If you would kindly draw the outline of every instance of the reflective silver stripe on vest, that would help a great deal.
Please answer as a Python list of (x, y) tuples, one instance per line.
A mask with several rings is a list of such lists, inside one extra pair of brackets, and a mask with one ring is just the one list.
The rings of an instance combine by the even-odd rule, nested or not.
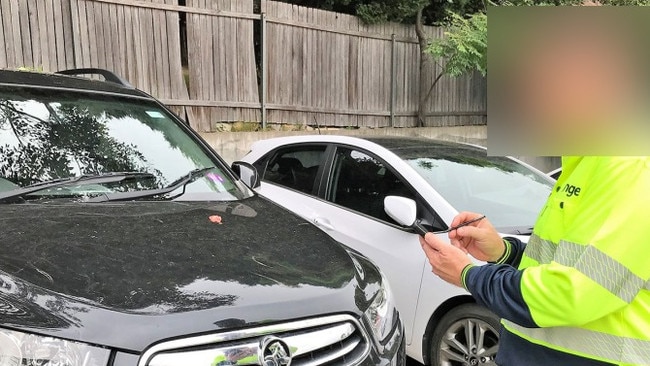
[(550, 345), (561, 345), (561, 348), (568, 349), (580, 353), (592, 356), (595, 358), (601, 358), (619, 363), (624, 363), (638, 365), (643, 365), (650, 364), (650, 341), (636, 339), (612, 335), (579, 328), (558, 327), (546, 328), (526, 328), (503, 319), (504, 325), (508, 328), (530, 338), (531, 341), (538, 340)]
[(557, 246), (550, 241), (541, 239), (538, 235), (532, 234), (528, 245), (533, 245), (530, 249), (526, 247), (525, 254), (541, 263), (549, 263), (553, 261), (565, 266), (574, 268), (624, 301), (630, 303), (636, 296), (640, 290), (650, 288), (650, 281), (646, 281), (635, 274), (622, 264), (592, 245), (582, 245), (562, 240)]
[(638, 293), (644, 286), (646, 281), (636, 275), (625, 266), (594, 246), (582, 245), (565, 241), (560, 241), (558, 248), (555, 254), (555, 261), (565, 266), (571, 266), (624, 301), (630, 303)]
[(547, 240), (541, 239), (538, 235), (533, 233), (530, 237), (525, 249), (524, 254), (540, 263), (550, 263), (553, 259), (557, 246), (552, 242)]

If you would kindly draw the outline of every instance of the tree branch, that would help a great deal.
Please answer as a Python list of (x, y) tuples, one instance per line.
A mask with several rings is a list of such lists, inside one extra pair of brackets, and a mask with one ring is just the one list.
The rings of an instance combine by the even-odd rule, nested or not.
[(18, 133), (13, 123), (10, 119), (7, 119), (12, 131), (16, 137), (17, 140), (20, 146), (24, 148), (25, 146), (25, 145), (22, 140), (20, 135)]
[(420, 52), (425, 52), (426, 46), (427, 45), (426, 38), (426, 34), (424, 30), (423, 19), (423, 12), (424, 6), (421, 6), (416, 13), (415, 28), (416, 33), (420, 47)]
[(427, 41), (423, 23), (423, 15), (424, 3), (417, 10), (415, 24), (415, 29), (418, 40), (420, 58), (419, 73), (420, 84), (419, 88), (418, 105), (418, 110), (417, 123), (418, 127), (424, 127), (424, 104), (423, 100), (424, 94), (423, 79), (424, 81), (424, 71), (426, 68), (427, 55), (426, 53)]
[[(6, 120), (9, 124), (9, 125), (17, 140), (20, 146), (24, 148), (26, 146), (25, 145), (22, 140), (20, 135), (19, 135), (17, 130), (13, 123), (12, 119), (8, 116), (6, 116)], [(20, 113), (21, 112), (15, 109), (7, 103), (1, 103), (0, 105), (16, 113)]]
[(434, 88), (437, 83), (441, 78), (444, 74), (442, 71), (434, 80), (431, 86), (430, 87), (428, 92), (423, 102), (427, 102), (429, 99)]
[(27, 117), (32, 118), (44, 124), (48, 124), (48, 122), (40, 118), (26, 112), (19, 110), (16, 108), (8, 104), (3, 104), (5, 108), (6, 108), (16, 113)]

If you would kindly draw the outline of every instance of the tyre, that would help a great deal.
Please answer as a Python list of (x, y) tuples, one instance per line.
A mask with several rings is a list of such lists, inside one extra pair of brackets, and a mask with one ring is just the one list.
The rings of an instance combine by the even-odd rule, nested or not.
[(498, 347), (500, 323), (500, 318), (487, 309), (476, 304), (470, 303), (455, 307), (441, 318), (432, 334), (430, 346), (431, 366), (451, 366), (464, 365), (471, 366), (496, 365), (495, 360)]

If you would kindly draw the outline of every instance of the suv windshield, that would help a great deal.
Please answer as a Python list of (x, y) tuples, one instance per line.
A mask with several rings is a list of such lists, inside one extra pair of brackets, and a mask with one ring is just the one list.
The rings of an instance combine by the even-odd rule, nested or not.
[[(179, 199), (228, 200), (240, 199), (250, 194), (241, 188), (221, 162), (209, 155), (168, 112), (156, 103), (146, 99), (105, 94), (25, 87), (1, 86), (0, 91), (0, 194), (18, 190), (29, 191), (22, 199), (85, 198), (122, 192), (151, 191), (173, 188), (168, 194)], [(62, 185), (56, 181), (80, 177)], [(193, 172), (201, 172), (200, 176), (192, 177)], [(25, 186), (37, 188), (26, 190)], [(183, 179), (189, 175), (193, 179)], [(45, 189), (37, 189), (40, 184)]]
[(397, 152), (405, 160), (423, 177), (458, 211), (469, 211), (485, 214), (496, 228), (504, 233), (517, 234), (529, 234), (541, 209), (552, 190), (553, 184), (548, 178), (509, 158), (486, 156), (485, 150), (462, 147), (423, 148), (401, 150)]

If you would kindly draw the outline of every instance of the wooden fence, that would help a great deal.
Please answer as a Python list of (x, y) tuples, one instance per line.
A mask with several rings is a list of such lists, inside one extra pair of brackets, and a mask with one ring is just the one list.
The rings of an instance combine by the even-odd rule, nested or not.
[[(366, 26), (356, 17), (272, 1), (262, 0), (261, 14), (254, 13), (252, 0), (186, 0), (186, 6), (179, 6), (177, 0), (0, 0), (0, 41), (4, 40), (5, 52), (0, 52), (0, 68), (31, 67), (48, 71), (86, 67), (106, 68), (123, 76), (137, 87), (161, 99), (200, 131), (212, 131), (215, 122), (248, 121), (267, 123), (295, 123), (325, 126), (416, 126), (419, 82), (430, 84), (441, 69), (437, 64), (425, 72), (425, 78), (420, 81), (418, 48), (413, 27), (397, 24)], [(448, 126), (486, 123), (486, 81), (479, 74), (459, 78), (441, 77), (426, 107), (428, 126)], [(182, 44), (187, 48), (186, 84), (182, 62)], [(433, 38), (442, 36), (439, 28), (427, 27), (426, 31)], [(183, 19), (186, 32), (180, 32)]]

